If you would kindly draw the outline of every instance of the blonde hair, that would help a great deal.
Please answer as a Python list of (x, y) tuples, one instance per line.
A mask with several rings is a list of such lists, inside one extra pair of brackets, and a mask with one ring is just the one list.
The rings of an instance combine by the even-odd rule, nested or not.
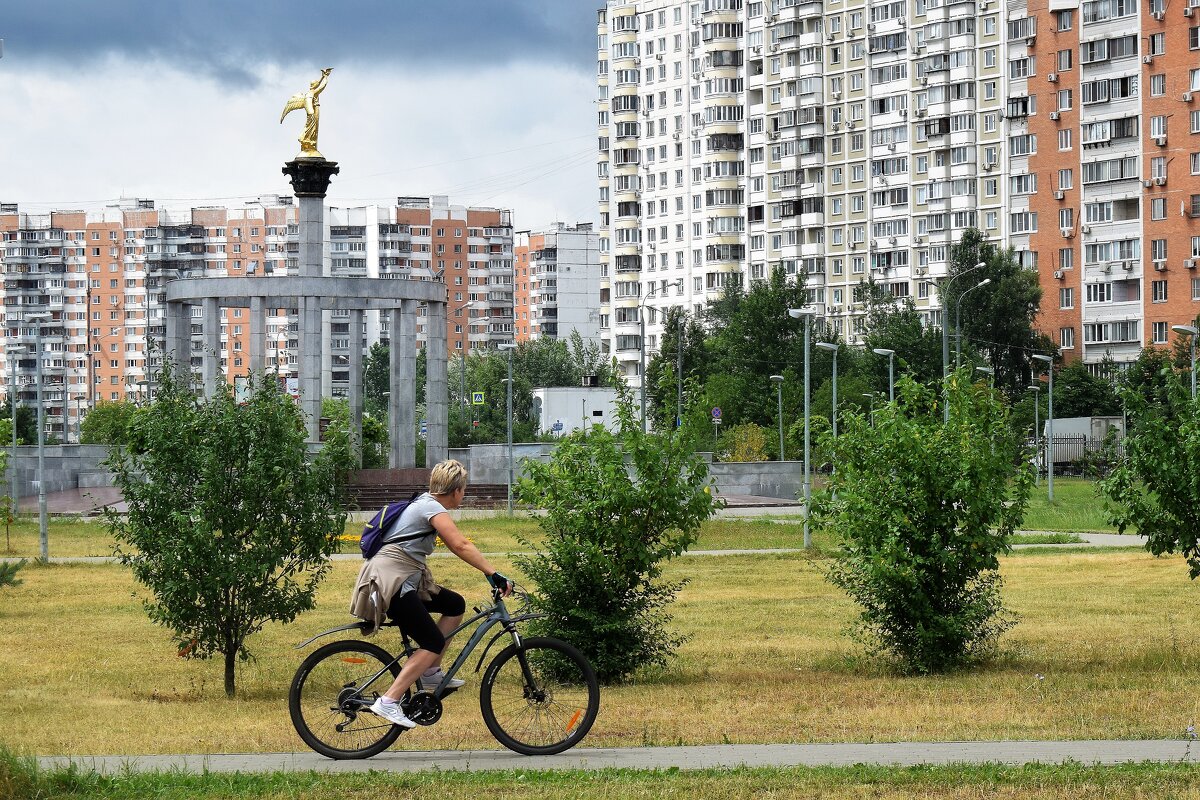
[(432, 495), (442, 495), (449, 494), (465, 487), (467, 482), (467, 470), (463, 464), (456, 460), (450, 459), (437, 464), (433, 469), (430, 476), (429, 491)]

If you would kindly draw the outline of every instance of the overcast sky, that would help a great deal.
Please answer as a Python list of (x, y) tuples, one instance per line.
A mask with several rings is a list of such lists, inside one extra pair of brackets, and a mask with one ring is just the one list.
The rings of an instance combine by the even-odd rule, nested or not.
[(321, 101), (320, 151), (342, 167), (328, 198), (334, 205), (393, 201), (396, 195), (449, 194), (453, 203), (512, 208), (517, 228), (537, 228), (554, 221), (591, 221), (596, 217), (595, 152), (595, 19), (601, 0), (245, 0), (5, 0), (0, 6), (0, 201), (20, 203), (23, 211), (97, 206), (122, 196), (206, 202), (291, 191), (280, 165), (296, 154), (304, 115), (296, 111), (280, 126), (279, 116), (288, 97), (319, 76), (320, 67), (335, 67)]

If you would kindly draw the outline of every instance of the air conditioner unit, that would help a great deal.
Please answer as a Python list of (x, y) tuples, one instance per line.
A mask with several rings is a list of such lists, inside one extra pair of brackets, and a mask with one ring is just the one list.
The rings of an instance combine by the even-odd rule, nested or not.
[(1082, 233), (1087, 234), (1091, 233), (1091, 229), (1090, 225), (1085, 224), (1081, 225), (1081, 229)]
[(906, 109), (899, 109), (899, 114), (901, 118), (907, 118), (908, 113)]
[(918, 236), (914, 238), (914, 242), (919, 245), (924, 243), (924, 237)]
[(1151, 64), (1153, 61), (1153, 55), (1145, 55), (1142, 60), (1144, 64)]
[(867, 30), (870, 32), (874, 32), (876, 29), (876, 25), (873, 23), (868, 23), (867, 26)]
[(992, 162), (988, 162), (983, 165), (984, 171), (991, 171), (995, 169), (996, 165)]
[(773, 23), (779, 18), (776, 14), (771, 14), (766, 16), (764, 21), (768, 24)]
[(634, 57), (633, 62), (635, 66), (640, 66), (642, 62), (641, 58), (635, 58)]
[(1158, 136), (1154, 138), (1154, 143), (1158, 146), (1165, 146), (1167, 141), (1166, 136)]
[(1143, 181), (1143, 185), (1145, 188), (1149, 188), (1153, 185), (1153, 181), (1149, 179)]
[(828, 41), (832, 42), (835, 38), (835, 34), (833, 32), (829, 32), (826, 37)]
[(915, 267), (915, 273), (919, 276), (924, 276), (928, 271), (926, 267)]
[(656, 244), (654, 243), (647, 243), (647, 248), (652, 252), (656, 250)]
[(1165, 13), (1161, 11), (1156, 11), (1158, 12), (1153, 12), (1152, 17), (1156, 20), (1160, 21), (1164, 19)]
[(646, 107), (642, 109), (642, 115), (645, 116), (649, 116), (650, 114), (650, 108)]
[(888, 150), (894, 152), (896, 149), (896, 144), (893, 142), (887, 145)]
[(1112, 263), (1106, 263), (1102, 271), (1106, 274), (1110, 274), (1112, 270)]
[(664, 54), (661, 52), (655, 54), (655, 56), (656, 60), (661, 61), (664, 59)]
[(1069, 239), (1073, 237), (1074, 233), (1074, 227), (1062, 227), (1060, 230), (1061, 235), (1065, 238)]
[(897, 21), (899, 27), (904, 28), (907, 26), (907, 20), (904, 18), (899, 18)]
[(1154, 261), (1153, 266), (1155, 271), (1166, 271), (1166, 261)]
[(849, 249), (852, 250), (856, 249), (857, 245), (855, 242), (851, 241), (848, 245)]
[(840, 123), (832, 123), (831, 128), (832, 132), (839, 132), (841, 127)]
[(880, 175), (878, 178), (880, 185), (887, 186), (887, 180), (885, 176)]
[(677, 141), (681, 140), (681, 132), (677, 131), (676, 130), (673, 134), (673, 139)]
[(1053, 277), (1060, 280), (1064, 278), (1064, 272), (1061, 270), (1057, 270), (1053, 272)]
[[(1126, 271), (1132, 271), (1136, 262), (1130, 261), (1123, 261), (1122, 264), (1122, 269)], [(1165, 265), (1164, 265), (1162, 269), (1165, 269)]]
[(1190, 6), (1184, 8), (1183, 11), (1185, 17), (1191, 17), (1193, 14), (1193, 10)]
[(1162, 186), (1166, 184), (1166, 176), (1158, 176), (1153, 179), (1154, 186)]
[(754, 54), (761, 54), (762, 50), (762, 46), (760, 45), (756, 45), (751, 48), (751, 49)]
[(769, 139), (775, 140), (779, 139), (780, 135), (779, 131), (767, 131), (767, 135)]
[(1049, 113), (1050, 120), (1057, 121), (1060, 119), (1060, 115), (1058, 111), (1053, 111)]
[(773, 52), (777, 52), (780, 48), (780, 47), (779, 43), (774, 43), (770, 45), (770, 51)]
[(1193, 92), (1185, 92), (1182, 96), (1182, 101), (1186, 103), (1191, 102), (1193, 98)]
[(897, 237), (895, 236), (891, 236), (888, 240), (890, 245), (896, 245), (897, 243)]
[(924, 118), (926, 114), (926, 110), (924, 109), (918, 108), (914, 113), (917, 118)]
[(1052, 83), (1058, 82), (1058, 74), (1053, 72), (1047, 74), (1047, 80)]
[(834, 100), (840, 100), (841, 98), (841, 92), (839, 91), (833, 91), (832, 90), (831, 95)]
[(914, 54), (920, 54), (924, 49), (924, 45), (918, 43), (913, 46), (913, 50)]
[(1054, 194), (1054, 199), (1062, 201), (1065, 197), (1065, 193), (1062, 191), (1056, 191)]
[(855, 124), (854, 120), (848, 120), (846, 123), (846, 128), (849, 130), (853, 130), (855, 126)]
[(1035, 43), (1035, 37), (1030, 37), (1025, 40), (1025, 44), (1027, 48), (1032, 48)]
[(920, 80), (920, 84), (923, 86), (927, 86), (929, 82), (929, 80), (927, 76), (923, 76)]

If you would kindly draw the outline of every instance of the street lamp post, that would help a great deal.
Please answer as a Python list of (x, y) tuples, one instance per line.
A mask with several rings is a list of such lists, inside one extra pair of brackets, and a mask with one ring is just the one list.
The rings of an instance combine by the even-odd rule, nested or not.
[(785, 378), (781, 375), (771, 375), (770, 380), (776, 384), (778, 404), (778, 422), (780, 462), (784, 461), (785, 457), (782, 398), (782, 384)]
[(508, 468), (507, 503), (507, 514), (512, 517), (513, 509), (512, 489), (514, 477), (513, 450), (512, 425), (512, 352), (517, 347), (515, 343), (509, 342), (499, 344), (497, 349), (506, 350), (508, 354), (508, 373), (506, 395), (507, 421), (507, 446)]
[(40, 553), (42, 561), (48, 561), (48, 523), (44, 475), (45, 471), (45, 453), (44, 428), (45, 420), (43, 398), (42, 358), (43, 346), (43, 327), (45, 322), (49, 320), (51, 315), (46, 311), (27, 315), (24, 321), (36, 324), (35, 359), (35, 377), (37, 385), (38, 465), (38, 479), (39, 529)]
[(976, 366), (974, 370), (988, 377), (989, 388), (994, 388), (994, 369), (986, 366)]
[(17, 462), (16, 458), (17, 438), (17, 408), (16, 385), (16, 373), (17, 361), (16, 356), (27, 351), (27, 347), (21, 346), (6, 347), (6, 356), (9, 360), (11, 377), (10, 392), (10, 404), (12, 428), (12, 452), (10, 461), (11, 477), (11, 490), (10, 499), (13, 516), (17, 514), (18, 509), (17, 488)]
[(872, 351), (878, 355), (888, 357), (888, 375), (889, 397), (889, 403), (894, 403), (894, 373), (893, 369), (895, 350), (884, 348), (876, 348)]
[(1046, 447), (1046, 456), (1048, 483), (1048, 500), (1053, 503), (1054, 497), (1053, 488), (1054, 466), (1053, 404), (1053, 358), (1048, 355), (1034, 354), (1033, 358), (1046, 364), (1049, 378), (1048, 391), (1048, 409)]
[(864, 398), (868, 399), (869, 405), (869, 419), (871, 427), (874, 428), (874, 399), (875, 395), (871, 393), (862, 393)]
[(963, 292), (959, 297), (955, 306), (955, 336), (956, 340), (955, 353), (955, 367), (959, 367), (961, 354), (961, 339), (962, 339), (960, 322), (961, 320), (961, 304), (966, 295), (975, 290), (983, 287), (991, 283), (991, 278), (986, 278), (979, 283)]
[[(645, 325), (645, 303), (652, 298), (657, 297), (658, 285), (651, 284), (646, 294), (638, 304), (640, 375), (639, 373), (642, 428), (643, 433), (647, 433), (646, 368)], [(677, 382), (677, 400), (680, 406), (682, 393), (681, 384)], [(680, 279), (668, 285), (682, 287), (684, 281)], [(679, 345), (682, 348), (682, 333)]]
[[(942, 323), (941, 327), (942, 343), (943, 379), (949, 378), (949, 338), (948, 333), (949, 311), (945, 301), (946, 291), (953, 282), (962, 276), (986, 266), (986, 262), (979, 262), (974, 266), (957, 275), (951, 277), (940, 282), (938, 288), (942, 310)], [(949, 422), (949, 403), (944, 401), (944, 424)], [(944, 397), (948, 389), (944, 384), (943, 391)]]
[(840, 346), (838, 343), (830, 342), (819, 342), (814, 346), (831, 352), (833, 357), (832, 368), (832, 405), (831, 420), (832, 436), (836, 441), (837, 435), (837, 358)]
[(1178, 334), (1188, 336), (1190, 340), (1191, 386), (1191, 397), (1194, 401), (1197, 396), (1197, 340), (1200, 330), (1196, 326), (1180, 325), (1173, 325), (1172, 330)]
[(817, 311), (812, 305), (796, 309), (788, 308), (788, 314), (793, 318), (802, 319), (804, 328), (804, 395), (803, 399), (804, 415), (804, 454), (803, 477), (804, 511), (803, 534), (804, 546), (807, 550), (811, 545), (810, 514), (811, 494), (811, 454), (810, 431), (810, 341), (812, 320)]
[[(1034, 436), (1034, 445), (1035, 453), (1038, 452), (1040, 436), (1040, 423), (1039, 419), (1040, 403), (1040, 394), (1041, 388), (1039, 384), (1035, 384), (1028, 387), (1034, 392), (1035, 396), (1034, 413), (1035, 413)], [(1040, 486), (1040, 469), (1035, 469), (1035, 486)]]

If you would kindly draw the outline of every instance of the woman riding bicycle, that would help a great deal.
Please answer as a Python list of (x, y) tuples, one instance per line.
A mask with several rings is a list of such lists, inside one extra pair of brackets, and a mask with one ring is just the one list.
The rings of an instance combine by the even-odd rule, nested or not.
[[(386, 616), (396, 621), (404, 634), (415, 642), (418, 649), (409, 657), (389, 689), (372, 704), (370, 711), (394, 724), (410, 729), (418, 724), (406, 716), (399, 701), (420, 675), (423, 685), (438, 685), (444, 678), (440, 667), (448, 636), (461, 622), (466, 606), (462, 595), (435, 583), (426, 558), (432, 553), (438, 536), (452, 553), (485, 574), (493, 587), (508, 596), (513, 584), (493, 567), (477, 548), (458, 530), (448, 511), (459, 508), (465, 495), (467, 470), (458, 460), (448, 460), (437, 464), (431, 472), (429, 490), (413, 500), (383, 537), (384, 545), (361, 568), (351, 598), (351, 614), (380, 626)], [(454, 679), (447, 682), (447, 688), (462, 686), (462, 680)], [(441, 614), (435, 623), (431, 613)]]

